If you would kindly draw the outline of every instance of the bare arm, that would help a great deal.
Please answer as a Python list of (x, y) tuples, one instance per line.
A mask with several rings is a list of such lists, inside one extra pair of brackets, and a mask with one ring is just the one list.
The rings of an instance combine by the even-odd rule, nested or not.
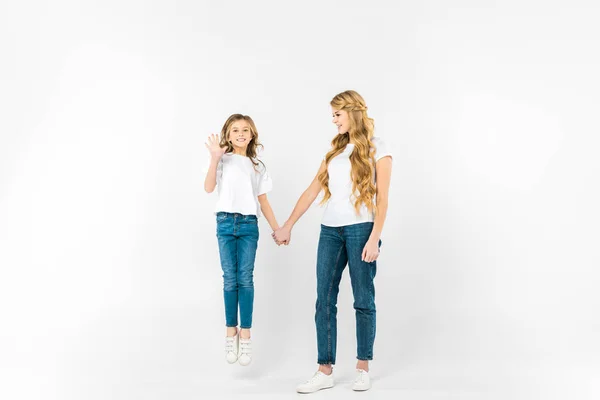
[(318, 195), (321, 190), (321, 185), (318, 179), (319, 174), (326, 169), (325, 161), (322, 161), (319, 169), (313, 180), (309, 186), (302, 194), (296, 204), (289, 218), (284, 224), (284, 226), (290, 227), (290, 230), (300, 218), (307, 210), (314, 201)]
[(209, 168), (207, 172), (204, 184), (204, 188), (207, 193), (212, 193), (215, 188), (217, 183), (216, 180), (217, 168), (220, 158), (211, 157), (211, 160)]
[(391, 157), (387, 156), (380, 159), (376, 164), (376, 174), (377, 178), (376, 187), (376, 210), (374, 224), (370, 239), (377, 241), (379, 241), (387, 213), (389, 193), (389, 188), (391, 179), (392, 163)]
[(265, 217), (273, 231), (274, 231), (280, 228), (277, 222), (273, 211), (266, 194), (258, 195), (258, 201), (259, 201), (262, 213)]
[(368, 241), (363, 250), (362, 257), (364, 261), (369, 262), (376, 260), (379, 254), (379, 241), (386, 217), (388, 207), (389, 189), (391, 179), (392, 159), (389, 155), (377, 161), (376, 166), (376, 209), (374, 223), (372, 231)]
[(273, 233), (273, 237), (278, 244), (289, 244), (292, 229), (295, 224), (315, 200), (322, 188), (318, 178), (320, 173), (326, 170), (326, 164), (323, 160), (318, 171), (313, 180), (306, 190), (302, 194), (298, 200), (289, 218), (280, 229)]
[(208, 150), (211, 156), (210, 166), (206, 176), (204, 184), (204, 188), (207, 193), (212, 193), (216, 186), (216, 181), (217, 167), (221, 158), (226, 150), (224, 147), (220, 147), (218, 136), (213, 134), (208, 137), (207, 143), (205, 141), (205, 146)]

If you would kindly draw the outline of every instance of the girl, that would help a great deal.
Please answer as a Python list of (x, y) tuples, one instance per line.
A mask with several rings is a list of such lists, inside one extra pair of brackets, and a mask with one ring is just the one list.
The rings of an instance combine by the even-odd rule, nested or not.
[[(257, 159), (257, 149), (262, 146), (258, 140), (258, 134), (255, 124), (249, 116), (234, 113), (226, 121), (221, 131), (219, 138), (213, 133), (205, 144), (210, 153), (210, 162), (204, 185), (206, 192), (212, 193), (216, 186), (219, 198), (216, 206), (217, 234), (221, 265), (223, 271), (226, 329), (226, 360), (231, 364), (237, 361), (244, 366), (250, 364), (252, 358), (250, 329), (252, 324), (253, 301), (254, 297), (253, 274), (255, 258), (259, 236), (257, 218), (263, 213), (273, 231), (279, 228), (266, 194), (272, 187), (272, 181), (263, 163)], [(240, 326), (238, 331), (238, 307), (239, 305)]]
[(319, 369), (312, 378), (297, 387), (298, 393), (309, 393), (334, 386), (332, 365), (336, 362), (337, 309), (336, 305), (342, 273), (348, 263), (353, 293), (356, 322), (357, 352), (356, 377), (352, 388), (357, 391), (368, 390), (371, 386), (369, 375), (369, 360), (372, 360), (376, 325), (375, 291), (374, 282), (381, 235), (388, 207), (388, 195), (392, 163), (391, 154), (383, 140), (373, 136), (374, 127), (373, 120), (367, 116), (367, 108), (363, 99), (357, 92), (350, 90), (336, 95), (330, 103), (335, 124), (338, 132), (313, 181), (301, 196), (289, 218), (282, 227), (272, 235), (278, 244), (289, 243), (292, 227), (305, 212), (323, 189), (324, 195), (322, 202), (327, 204), (322, 220), (317, 257), (317, 295), (315, 321), (316, 325)]

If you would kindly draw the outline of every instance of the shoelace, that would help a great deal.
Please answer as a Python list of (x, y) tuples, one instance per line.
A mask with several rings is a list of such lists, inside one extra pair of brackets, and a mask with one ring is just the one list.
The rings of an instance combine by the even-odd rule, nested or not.
[(363, 370), (358, 370), (359, 373), (355, 380), (356, 383), (360, 383), (360, 384), (364, 383), (364, 378), (367, 374), (367, 372)]
[(317, 380), (320, 374), (318, 373), (320, 372), (316, 372), (311, 378), (306, 381), (306, 384), (311, 384), (316, 380)]

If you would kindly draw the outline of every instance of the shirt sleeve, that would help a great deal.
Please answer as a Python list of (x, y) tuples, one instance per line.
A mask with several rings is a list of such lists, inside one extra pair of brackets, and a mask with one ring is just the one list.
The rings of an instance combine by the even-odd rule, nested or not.
[(259, 196), (266, 193), (270, 192), (272, 189), (272, 179), (267, 169), (261, 164), (260, 170), (260, 174), (258, 184), (258, 188), (257, 195)]
[(382, 139), (378, 137), (373, 137), (372, 141), (375, 146), (375, 160), (376, 162), (385, 157), (388, 156), (392, 157), (392, 152), (390, 146)]

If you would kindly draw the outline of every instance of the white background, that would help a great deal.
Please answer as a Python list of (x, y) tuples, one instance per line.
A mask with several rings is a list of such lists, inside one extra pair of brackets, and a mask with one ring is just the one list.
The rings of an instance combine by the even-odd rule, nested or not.
[[(390, 204), (377, 276), (378, 333), (372, 370), (374, 388), (366, 397), (416, 399), (598, 398), (600, 391), (600, 294), (599, 130), (600, 8), (595, 1), (495, 1), (347, 2), (120, 1), (1, 2), (0, 11), (0, 311), (0, 395), (7, 399), (203, 399), (250, 394), (249, 398), (292, 398), (296, 384), (309, 377), (316, 367), (314, 313), (316, 248), (322, 209), (313, 206), (294, 228), (291, 246), (279, 248), (270, 241), (270, 230), (263, 218), (255, 272), (254, 361), (249, 368), (225, 364), (223, 349), (224, 323), (221, 275), (212, 209), (216, 198), (203, 192), (202, 168), (209, 156), (203, 144), (208, 134), (217, 133), (230, 113), (251, 114), (257, 125), (275, 185), (269, 197), (280, 224), (285, 221), (297, 199), (313, 177), (334, 133), (328, 101), (339, 92), (351, 88), (364, 95), (379, 134), (395, 149)], [(339, 301), (338, 386), (316, 397), (348, 397), (355, 359), (354, 317), (348, 276), (345, 272)]]

